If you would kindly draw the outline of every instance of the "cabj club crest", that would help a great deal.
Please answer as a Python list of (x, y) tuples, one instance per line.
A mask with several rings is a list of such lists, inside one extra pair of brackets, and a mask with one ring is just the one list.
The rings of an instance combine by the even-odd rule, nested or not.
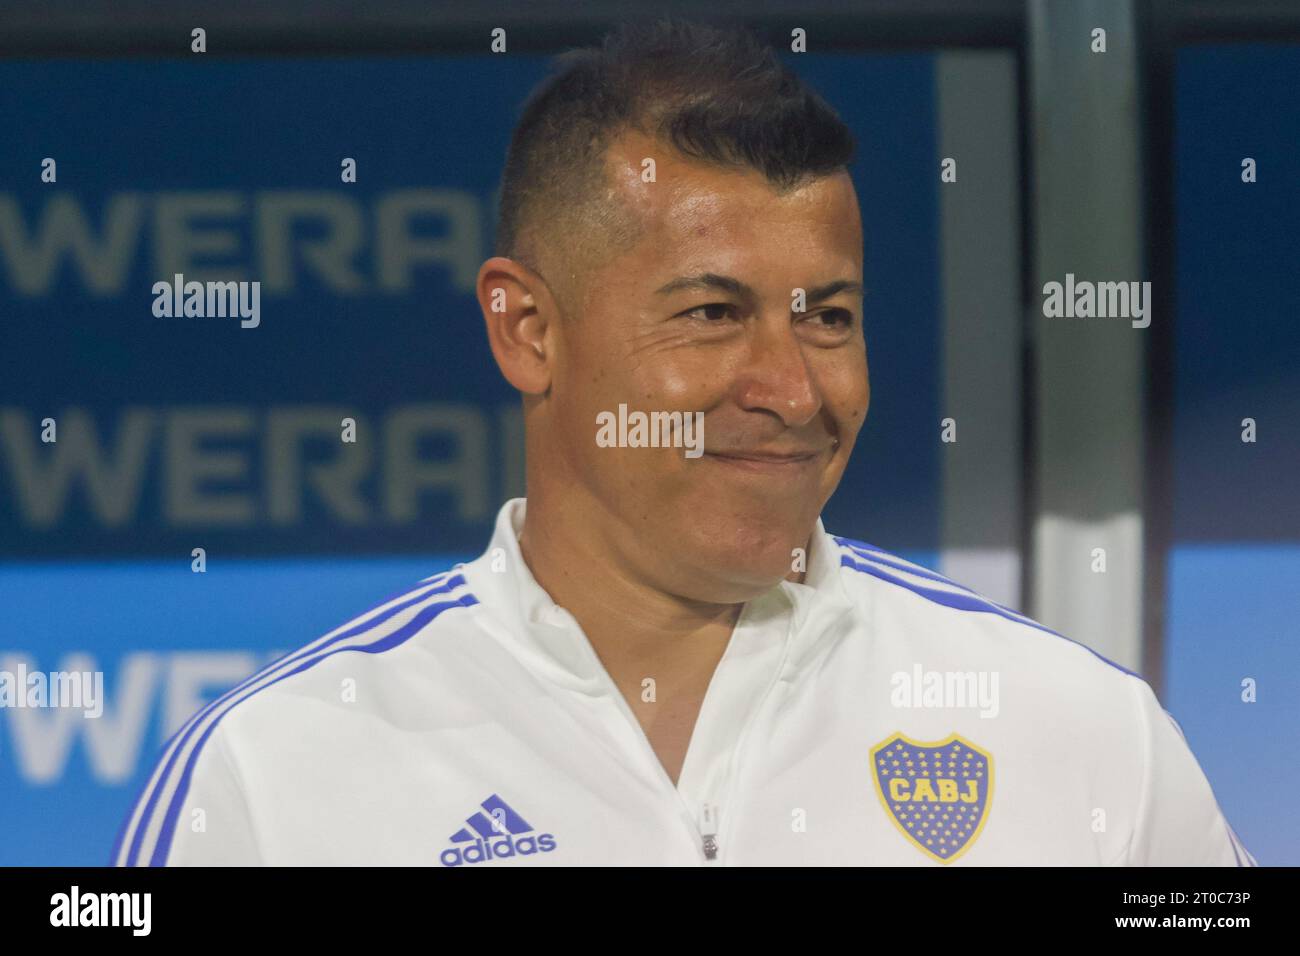
[(901, 833), (917, 848), (941, 863), (951, 862), (969, 849), (981, 832), (987, 817), (993, 789), (993, 759), (987, 752), (955, 733), (937, 742), (916, 741), (898, 731), (871, 749), (872, 774), (881, 803)]

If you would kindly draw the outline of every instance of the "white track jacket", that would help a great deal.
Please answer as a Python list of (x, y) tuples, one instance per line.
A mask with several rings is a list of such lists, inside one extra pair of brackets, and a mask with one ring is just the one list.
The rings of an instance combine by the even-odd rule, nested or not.
[(1223, 815), (1180, 730), (1142, 679), (1085, 648), (932, 572), (869, 545), (829, 535), (819, 521), (810, 546), (805, 584), (782, 582), (745, 606), (705, 697), (676, 787), (576, 621), (538, 586), (517, 547), (526, 501), (514, 498), (500, 510), (491, 544), (480, 558), (431, 577), (259, 672), (197, 714), (174, 736), (122, 829), (113, 858), (118, 865), (425, 865), (455, 867), (565, 865), (882, 865), (886, 866), (1091, 865), (1255, 865)]

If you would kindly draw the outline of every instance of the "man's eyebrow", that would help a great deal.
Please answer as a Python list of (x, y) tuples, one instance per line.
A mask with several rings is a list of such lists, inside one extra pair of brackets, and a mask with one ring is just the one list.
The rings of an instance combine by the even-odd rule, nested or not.
[(738, 297), (756, 297), (753, 289), (747, 284), (732, 277), (706, 272), (675, 278), (655, 291), (655, 295), (665, 295), (684, 290), (702, 290), (714, 289), (732, 294)]
[[(710, 273), (700, 273), (676, 278), (657, 289), (655, 295), (665, 295), (686, 290), (696, 290), (700, 291), (712, 289), (728, 293), (737, 297), (757, 298), (755, 290), (747, 284), (733, 277)], [(864, 295), (863, 283), (853, 280), (836, 280), (829, 283), (806, 290), (806, 300), (810, 302), (818, 302), (843, 292), (849, 292)]]
[(837, 280), (821, 286), (815, 287), (806, 291), (806, 299), (810, 302), (818, 302), (844, 292), (854, 293), (858, 295), (865, 295), (863, 283), (852, 280)]

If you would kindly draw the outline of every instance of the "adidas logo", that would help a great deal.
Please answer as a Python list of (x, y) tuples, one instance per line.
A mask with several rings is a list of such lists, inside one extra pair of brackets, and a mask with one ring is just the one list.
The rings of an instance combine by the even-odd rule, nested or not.
[(459, 830), (449, 838), (454, 845), (441, 852), (440, 859), (444, 866), (450, 867), (551, 851), (557, 847), (554, 836), (548, 833), (536, 834), (533, 827), (497, 795), (493, 794), (481, 803), (481, 811), (473, 814), (466, 821), (467, 826)]

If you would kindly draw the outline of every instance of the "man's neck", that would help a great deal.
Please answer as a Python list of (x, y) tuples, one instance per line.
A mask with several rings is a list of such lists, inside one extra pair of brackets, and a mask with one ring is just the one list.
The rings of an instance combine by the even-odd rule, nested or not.
[(535, 579), (548, 595), (577, 619), (602, 660), (636, 661), (657, 659), (678, 648), (686, 657), (702, 636), (728, 636), (743, 606), (736, 603), (710, 603), (673, 595), (635, 576), (619, 554), (607, 548), (598, 536), (572, 531), (583, 525), (574, 520), (551, 521), (543, 509), (534, 509), (530, 501), (525, 513), (525, 524), (520, 537), (520, 549)]

